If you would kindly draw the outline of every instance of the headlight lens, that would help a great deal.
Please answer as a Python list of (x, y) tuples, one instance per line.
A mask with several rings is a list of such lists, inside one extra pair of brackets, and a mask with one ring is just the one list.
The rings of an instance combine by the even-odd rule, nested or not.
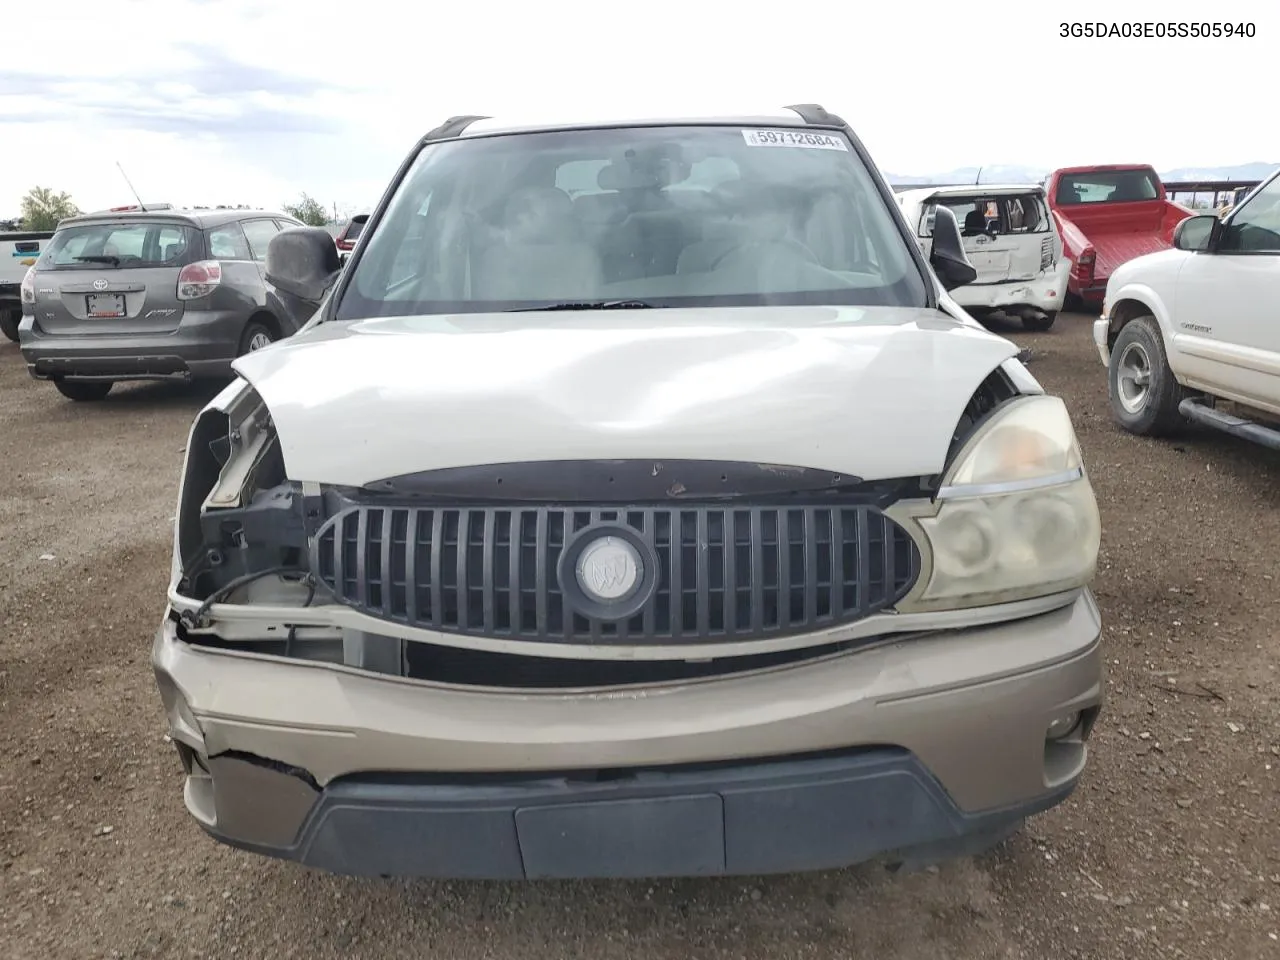
[(944, 499), (955, 488), (1009, 485), (1074, 473), (1082, 467), (1082, 457), (1064, 404), (1060, 398), (1042, 395), (1015, 401), (994, 416), (962, 450), (944, 482)]
[(1086, 584), (1094, 574), (1100, 540), (1100, 516), (1065, 405), (1057, 397), (1037, 396), (1015, 400), (999, 411), (968, 441), (944, 480), (935, 505), (894, 518), (915, 530), (929, 550), (921, 586), (899, 604), (898, 610), (954, 609), (1008, 602), (1065, 591)]

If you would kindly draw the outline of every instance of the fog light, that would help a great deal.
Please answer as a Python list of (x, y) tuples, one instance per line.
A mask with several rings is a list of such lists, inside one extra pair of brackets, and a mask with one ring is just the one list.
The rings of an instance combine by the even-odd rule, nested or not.
[(1046, 734), (1046, 738), (1052, 740), (1063, 739), (1074, 731), (1080, 722), (1080, 714), (1077, 710), (1058, 717), (1051, 721)]

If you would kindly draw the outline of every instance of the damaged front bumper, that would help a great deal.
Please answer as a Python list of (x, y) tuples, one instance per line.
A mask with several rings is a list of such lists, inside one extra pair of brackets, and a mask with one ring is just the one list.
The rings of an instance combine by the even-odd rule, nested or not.
[(1047, 314), (1057, 313), (1062, 309), (1066, 293), (1071, 264), (1064, 260), (1059, 262), (1053, 270), (1033, 279), (1015, 280), (986, 284), (971, 284), (957, 288), (949, 295), (964, 308), (1005, 310), (1010, 309), (1027, 308)]
[[(167, 619), (154, 641), (153, 662), (172, 734), (186, 770), (186, 807), (205, 830), (226, 843), (343, 874), (471, 878), (662, 876), (761, 873), (837, 867), (883, 856), (931, 859), (989, 845), (1027, 816), (1058, 803), (1071, 792), (1085, 765), (1087, 739), (1102, 699), (1099, 613), (1087, 589), (1057, 609), (1009, 622), (903, 637), (816, 660), (724, 676), (624, 688), (500, 689), (427, 682), (331, 664), (194, 645)], [(1079, 715), (1077, 725), (1064, 731), (1062, 717)]]

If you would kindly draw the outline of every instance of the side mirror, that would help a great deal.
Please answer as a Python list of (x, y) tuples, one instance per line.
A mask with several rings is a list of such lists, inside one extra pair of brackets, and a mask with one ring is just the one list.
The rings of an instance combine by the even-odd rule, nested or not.
[(304, 301), (319, 303), (335, 281), (341, 268), (335, 243), (327, 230), (315, 227), (296, 227), (283, 230), (269, 241), (266, 258), (266, 279), (280, 290)]
[(1184, 219), (1175, 226), (1172, 237), (1173, 245), (1176, 249), (1193, 252), (1202, 252), (1208, 249), (1216, 226), (1221, 222), (1219, 216), (1211, 215), (1196, 215)]
[(932, 248), (930, 256), (930, 263), (945, 290), (949, 291), (973, 282), (977, 277), (977, 272), (965, 255), (960, 230), (954, 213), (944, 205), (939, 205), (935, 212), (932, 235)]

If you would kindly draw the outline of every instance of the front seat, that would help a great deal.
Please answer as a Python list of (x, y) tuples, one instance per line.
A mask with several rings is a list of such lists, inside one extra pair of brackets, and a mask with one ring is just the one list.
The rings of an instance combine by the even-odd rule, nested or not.
[(593, 247), (582, 240), (581, 225), (575, 214), (572, 200), (562, 191), (553, 187), (530, 187), (514, 192), (504, 206), (499, 227), (494, 238), (479, 255), (473, 277), (472, 299), (483, 301), (575, 300), (597, 298), (603, 281), (600, 260)]
[(967, 213), (965, 218), (963, 230), (964, 236), (969, 237), (978, 236), (985, 233), (986, 222), (986, 218), (983, 211), (975, 208)]

